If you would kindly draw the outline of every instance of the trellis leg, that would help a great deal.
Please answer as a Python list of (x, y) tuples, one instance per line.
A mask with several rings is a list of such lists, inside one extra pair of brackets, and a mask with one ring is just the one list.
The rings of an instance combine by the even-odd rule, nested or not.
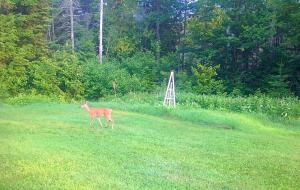
[(168, 83), (167, 89), (165, 94), (164, 103), (163, 105), (167, 107), (174, 106), (172, 107), (176, 107), (175, 92), (175, 86), (174, 77), (174, 73), (172, 70), (170, 76)]

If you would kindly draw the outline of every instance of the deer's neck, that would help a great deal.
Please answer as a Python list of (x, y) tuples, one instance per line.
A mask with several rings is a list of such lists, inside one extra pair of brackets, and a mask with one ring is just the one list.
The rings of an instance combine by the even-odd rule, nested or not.
[(85, 107), (85, 108), (89, 113), (90, 111), (90, 107)]

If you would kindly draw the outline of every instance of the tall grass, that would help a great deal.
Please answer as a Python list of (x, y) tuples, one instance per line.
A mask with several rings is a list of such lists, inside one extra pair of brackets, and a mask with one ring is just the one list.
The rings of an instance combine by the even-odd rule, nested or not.
[[(261, 96), (235, 97), (219, 95), (201, 95), (190, 93), (178, 93), (176, 96), (177, 105), (180, 107), (191, 108), (199, 108), (213, 110), (229, 111), (243, 113), (256, 113), (265, 114), (273, 117), (282, 118), (300, 118), (300, 102), (297, 97), (275, 98), (262, 95)], [(149, 107), (143, 107), (143, 104), (151, 105), (155, 108), (153, 112), (158, 112), (158, 114), (162, 114), (166, 112), (162, 107), (164, 94), (162, 93), (153, 94), (145, 93), (130, 93), (123, 96), (108, 96), (100, 99), (99, 101), (125, 103), (130, 105), (129, 111), (145, 111), (142, 109), (149, 109)], [(6, 103), (13, 104), (23, 105), (35, 102), (59, 102), (74, 101), (72, 100), (67, 100), (62, 97), (50, 97), (38, 95), (21, 95), (16, 97), (12, 97), (5, 100)]]
[(228, 97), (216, 95), (206, 95), (184, 94), (180, 94), (177, 99), (178, 103), (187, 106), (191, 106), (200, 107), (205, 109), (222, 110), (227, 110), (236, 112), (240, 112), (261, 113), (270, 115), (275, 116), (288, 118), (293, 117), (300, 117), (300, 103), (298, 99), (294, 97), (280, 98), (273, 98), (266, 96), (260, 96), (238, 97)]
[[(177, 105), (184, 107), (196, 108), (200, 108), (212, 110), (217, 110), (238, 112), (245, 113), (260, 113), (265, 114), (276, 117), (285, 118), (296, 118), (300, 117), (300, 103), (299, 99), (295, 97), (279, 98), (274, 98), (266, 96), (233, 97), (218, 95), (199, 95), (191, 93), (179, 93), (176, 95), (177, 101)], [(106, 101), (121, 102), (125, 102), (130, 104), (134, 107), (135, 104), (150, 104), (157, 107), (161, 106), (163, 102), (163, 94), (141, 94), (131, 93), (121, 97), (113, 97), (113, 96), (102, 99)]]

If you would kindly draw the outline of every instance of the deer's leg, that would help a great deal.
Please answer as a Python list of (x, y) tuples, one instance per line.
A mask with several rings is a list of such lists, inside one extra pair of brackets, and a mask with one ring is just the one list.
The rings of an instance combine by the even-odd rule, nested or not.
[(109, 120), (106, 116), (106, 127), (109, 127)]
[(110, 121), (112, 122), (112, 129), (114, 129), (114, 120), (111, 119)]
[(92, 127), (92, 123), (93, 119), (94, 118), (90, 117), (90, 127)]
[(101, 127), (103, 127), (100, 117), (98, 117), (98, 120)]
[(114, 127), (114, 121), (110, 116), (107, 120), (107, 122), (111, 122), (112, 126), (112, 130)]

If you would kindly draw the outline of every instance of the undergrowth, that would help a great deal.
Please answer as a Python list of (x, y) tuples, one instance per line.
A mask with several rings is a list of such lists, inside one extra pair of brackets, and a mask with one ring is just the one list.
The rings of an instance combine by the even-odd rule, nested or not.
[[(279, 98), (273, 98), (266, 96), (233, 97), (221, 95), (200, 95), (189, 93), (177, 93), (176, 98), (177, 106), (189, 109), (194, 108), (199, 108), (211, 110), (216, 110), (243, 113), (255, 113), (267, 115), (276, 118), (285, 118), (287, 119), (300, 117), (300, 103), (299, 99), (295, 97)], [(124, 103), (124, 106), (131, 111), (142, 112), (147, 112), (149, 109), (149, 105), (154, 108), (152, 112), (158, 115), (162, 115), (168, 112), (163, 106), (163, 93), (152, 94), (144, 93), (130, 93), (123, 96), (108, 96), (97, 100), (100, 102), (110, 102)], [(66, 99), (62, 97), (52, 97), (40, 95), (18, 95), (20, 96), (8, 98), (2, 101), (9, 104), (23, 105), (36, 102), (77, 102), (71, 99)]]
[[(177, 105), (182, 107), (191, 108), (199, 108), (212, 110), (216, 110), (229, 111), (243, 113), (255, 113), (266, 114), (270, 116), (284, 118), (300, 118), (300, 103), (299, 99), (295, 97), (279, 98), (273, 98), (266, 96), (235, 97), (219, 95), (198, 95), (190, 93), (177, 93), (176, 98)], [(152, 105), (156, 107), (162, 106), (163, 100), (163, 94), (138, 94), (132, 93), (121, 97), (117, 97), (111, 96), (99, 100), (117, 102), (125, 102), (130, 104), (134, 107), (135, 104), (148, 104)]]

